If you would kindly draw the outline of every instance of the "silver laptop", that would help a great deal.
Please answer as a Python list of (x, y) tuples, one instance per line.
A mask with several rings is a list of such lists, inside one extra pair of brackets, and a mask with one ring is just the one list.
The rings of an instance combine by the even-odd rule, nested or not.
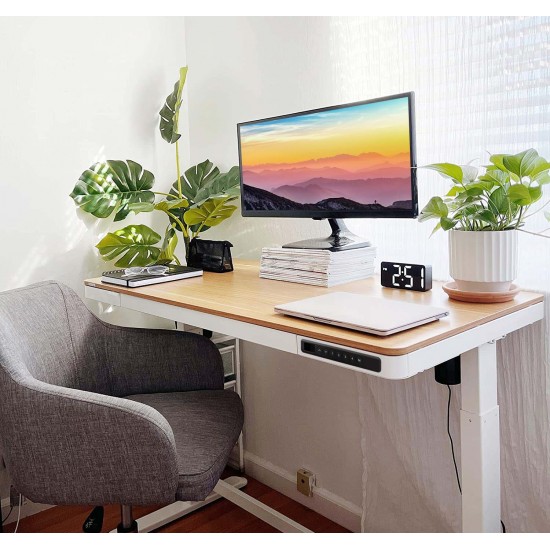
[(359, 294), (340, 292), (334, 292), (324, 295), (279, 305), (273, 309), (278, 313), (382, 336), (386, 336), (437, 320), (448, 315), (449, 311), (443, 308), (403, 302), (395, 300), (366, 296)]

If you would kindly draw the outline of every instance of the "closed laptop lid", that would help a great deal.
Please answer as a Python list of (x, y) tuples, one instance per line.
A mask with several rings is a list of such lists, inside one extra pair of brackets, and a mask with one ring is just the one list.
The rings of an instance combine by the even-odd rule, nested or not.
[(275, 311), (284, 314), (308, 318), (316, 321), (343, 326), (377, 334), (388, 334), (440, 318), (448, 315), (448, 310), (443, 308), (405, 302), (383, 298), (371, 297), (359, 294), (342, 292), (334, 292), (324, 295), (279, 305), (275, 307)]

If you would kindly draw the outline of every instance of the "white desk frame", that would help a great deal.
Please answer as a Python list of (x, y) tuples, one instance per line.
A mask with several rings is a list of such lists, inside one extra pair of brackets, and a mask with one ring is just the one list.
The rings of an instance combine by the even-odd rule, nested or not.
[[(347, 368), (369, 375), (392, 379), (408, 378), (459, 355), (461, 356), (461, 380), (462, 384), (460, 417), (461, 435), (462, 518), (462, 532), (501, 532), (500, 487), (500, 442), (497, 391), (496, 341), (515, 331), (543, 318), (543, 303), (540, 302), (472, 328), (456, 335), (404, 355), (393, 356), (364, 352), (381, 358), (381, 373), (375, 373), (329, 360), (308, 356), (312, 359), (330, 363), (340, 368)], [(304, 355), (301, 351), (301, 340), (314, 341), (314, 339), (220, 316), (102, 289), (86, 286), (84, 294), (87, 298), (117, 306), (200, 327), (240, 339), (297, 355)], [(257, 515), (282, 530), (308, 531), (293, 522), (287, 525), (281, 520), (276, 525), (268, 519), (265, 515)], [(223, 486), (221, 496), (228, 498), (239, 492), (236, 483), (230, 488)], [(230, 498), (233, 502), (243, 507), (243, 503)], [(334, 347), (348, 348), (330, 343)], [(154, 529), (164, 523), (156, 523)], [(185, 514), (179, 514), (170, 520)]]

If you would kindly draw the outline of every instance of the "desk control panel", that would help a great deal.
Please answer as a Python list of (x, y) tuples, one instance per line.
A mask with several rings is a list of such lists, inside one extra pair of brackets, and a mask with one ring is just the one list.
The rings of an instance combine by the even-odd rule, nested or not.
[(301, 340), (301, 351), (306, 355), (311, 355), (358, 368), (380, 373), (381, 371), (381, 358), (360, 352), (310, 341), (306, 340)]

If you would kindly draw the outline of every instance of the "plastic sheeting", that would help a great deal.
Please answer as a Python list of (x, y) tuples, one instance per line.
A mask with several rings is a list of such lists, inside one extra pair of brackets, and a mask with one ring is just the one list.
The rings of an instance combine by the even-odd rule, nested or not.
[[(358, 375), (360, 413), (363, 437), (363, 530), (369, 532), (436, 532), (461, 530), (461, 503), (452, 458), (446, 423), (448, 388), (436, 383), (432, 370), (399, 382)], [(515, 332), (497, 343), (498, 385), (501, 431), (502, 518), (509, 532), (550, 532), (550, 365), (548, 343), (550, 339), (550, 293), (546, 293), (545, 320)], [(452, 388), (450, 424), (460, 473), (460, 434), (459, 429), (460, 385)]]

